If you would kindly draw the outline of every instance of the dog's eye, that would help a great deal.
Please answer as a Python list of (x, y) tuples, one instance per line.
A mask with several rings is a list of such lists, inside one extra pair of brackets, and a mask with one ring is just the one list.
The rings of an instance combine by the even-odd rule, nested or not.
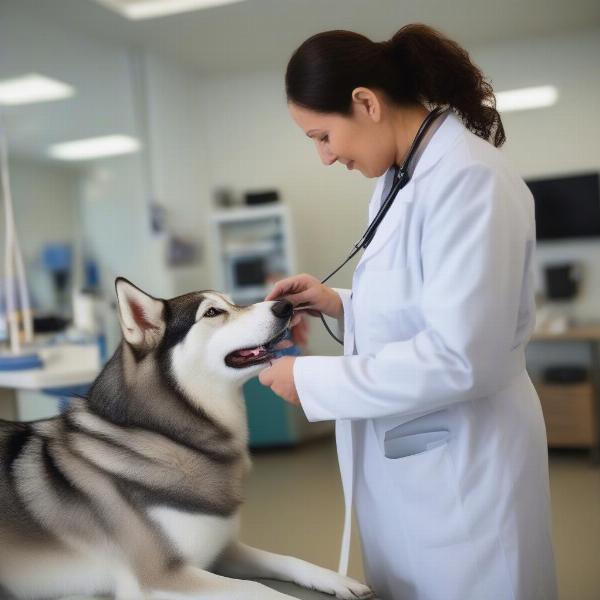
[(213, 307), (211, 307), (204, 313), (203, 317), (215, 317), (225, 312), (225, 311), (217, 309)]

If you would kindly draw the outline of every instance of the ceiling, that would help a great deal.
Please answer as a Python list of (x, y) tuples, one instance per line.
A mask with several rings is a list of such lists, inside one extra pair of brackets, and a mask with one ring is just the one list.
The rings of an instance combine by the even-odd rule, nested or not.
[[(376, 40), (386, 39), (406, 23), (421, 21), (437, 27), (470, 49), (508, 40), (600, 28), (600, 0), (401, 0), (252, 0), (150, 20), (130, 21), (95, 0), (0, 0), (0, 79), (35, 71), (76, 86), (77, 95), (67, 101), (42, 103), (7, 108), (4, 114), (12, 153), (45, 161), (48, 148), (54, 143), (108, 134), (133, 134), (136, 124), (125, 94), (131, 73), (123, 48), (144, 48), (170, 57), (206, 76), (221, 76), (234, 73), (272, 69), (282, 71), (291, 53), (308, 36), (319, 31), (336, 28), (359, 31)], [(84, 40), (77, 47), (77, 60), (72, 60), (73, 47), (69, 44), (73, 37)], [(93, 52), (96, 42), (112, 52)], [(53, 48), (52, 53), (45, 52), (43, 48)]]
[(310, 34), (329, 29), (348, 29), (358, 31), (378, 40), (387, 38), (403, 25), (412, 22), (425, 22), (439, 28), (468, 48), (513, 39), (551, 35), (563, 32), (600, 27), (600, 2), (596, 0), (360, 0), (252, 0), (144, 21), (130, 21), (95, 0), (0, 0), (0, 4), (18, 2), (21, 8), (26, 6), (49, 19), (59, 20), (62, 24), (117, 41), (149, 48), (177, 59), (205, 74), (221, 74), (225, 72), (277, 68), (284, 64), (295, 47)]

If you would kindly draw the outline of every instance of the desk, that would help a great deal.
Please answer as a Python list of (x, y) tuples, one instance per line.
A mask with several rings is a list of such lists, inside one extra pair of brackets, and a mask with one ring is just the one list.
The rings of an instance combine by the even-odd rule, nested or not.
[(590, 349), (590, 381), (593, 391), (593, 402), (595, 410), (595, 440), (591, 448), (592, 459), (596, 462), (600, 462), (600, 324), (592, 324), (584, 325), (571, 325), (566, 331), (559, 333), (554, 333), (543, 331), (535, 332), (531, 340), (533, 342), (583, 342), (588, 344)]
[(41, 368), (12, 371), (0, 371), (0, 418), (15, 420), (19, 418), (19, 414), (17, 402), (17, 394), (18, 390), (40, 391), (53, 388), (61, 388), (80, 385), (93, 382), (100, 371), (100, 357), (98, 344), (71, 344), (53, 345), (41, 348), (39, 354), (44, 364)]

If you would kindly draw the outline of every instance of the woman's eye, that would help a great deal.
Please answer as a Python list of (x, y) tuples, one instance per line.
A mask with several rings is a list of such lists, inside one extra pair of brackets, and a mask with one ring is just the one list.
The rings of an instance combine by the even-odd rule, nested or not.
[(215, 317), (224, 312), (224, 311), (211, 307), (204, 313), (203, 317)]
[(328, 135), (324, 135), (320, 140), (321, 142), (325, 143), (329, 141), (329, 137)]

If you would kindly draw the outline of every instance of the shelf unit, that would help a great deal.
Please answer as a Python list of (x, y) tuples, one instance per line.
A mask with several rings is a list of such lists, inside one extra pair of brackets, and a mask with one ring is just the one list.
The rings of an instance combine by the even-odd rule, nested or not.
[[(214, 256), (215, 288), (228, 293), (237, 304), (245, 305), (263, 301), (274, 283), (268, 280), (269, 276), (276, 280), (296, 273), (296, 261), (288, 208), (279, 204), (273, 204), (225, 210), (214, 213), (211, 220), (212, 240)], [(291, 446), (305, 440), (331, 434), (332, 427), (330, 422), (309, 424), (301, 408), (289, 404), (277, 396), (267, 387), (261, 385), (257, 378), (253, 378), (244, 385), (250, 436), (250, 446), (254, 448), (284, 446)]]
[(542, 343), (569, 342), (574, 343), (586, 343), (590, 349), (589, 380), (575, 384), (562, 384), (542, 382), (535, 382), (545, 418), (549, 447), (589, 447), (593, 461), (600, 464), (600, 323), (571, 325), (566, 331), (559, 333), (544, 331), (535, 331), (531, 342)]
[(557, 448), (592, 448), (598, 444), (598, 417), (595, 404), (594, 389), (590, 381), (573, 384), (553, 384), (542, 382), (536, 382), (535, 386), (540, 399), (546, 425), (549, 446)]
[(296, 273), (296, 262), (288, 208), (282, 205), (276, 204), (267, 206), (247, 207), (227, 210), (214, 213), (211, 220), (211, 225), (215, 255), (216, 288), (227, 293), (239, 304), (249, 304), (262, 301), (271, 287), (268, 278), (277, 279)]

